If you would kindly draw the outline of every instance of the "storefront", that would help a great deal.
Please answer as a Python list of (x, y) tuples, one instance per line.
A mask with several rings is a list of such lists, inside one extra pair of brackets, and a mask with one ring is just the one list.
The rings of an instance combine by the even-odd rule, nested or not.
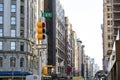
[(0, 80), (11, 80), (15, 79), (16, 80), (25, 80), (25, 78), (27, 75), (31, 75), (31, 73), (18, 71), (0, 71)]

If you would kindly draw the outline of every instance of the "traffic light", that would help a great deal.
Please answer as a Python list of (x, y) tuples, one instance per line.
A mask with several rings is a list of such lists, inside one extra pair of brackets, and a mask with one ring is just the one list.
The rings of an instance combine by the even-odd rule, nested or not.
[(42, 74), (45, 75), (47, 75), (47, 66), (43, 66), (42, 70)]
[(42, 70), (42, 74), (45, 75), (50, 75), (55, 74), (55, 66), (49, 65), (45, 66), (43, 66)]
[(45, 22), (39, 21), (37, 23), (37, 38), (38, 40), (42, 40), (45, 39)]
[(55, 74), (56, 70), (55, 72), (55, 66), (49, 65), (47, 67), (47, 71), (49, 75)]

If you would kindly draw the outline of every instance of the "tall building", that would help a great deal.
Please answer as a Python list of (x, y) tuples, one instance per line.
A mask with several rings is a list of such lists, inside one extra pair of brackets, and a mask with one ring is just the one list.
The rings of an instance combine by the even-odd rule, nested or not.
[(81, 76), (82, 72), (81, 74), (82, 70), (81, 66), (82, 64), (82, 41), (79, 39), (77, 39), (78, 49), (78, 76)]
[(119, 57), (120, 53), (120, 48), (119, 50), (120, 46), (120, 32), (119, 34), (120, 30), (120, 1), (118, 0), (112, 0), (112, 11), (113, 17), (112, 15), (113, 21), (114, 35), (114, 39), (112, 53), (110, 57), (109, 66), (109, 73), (107, 77), (107, 80), (119, 80), (120, 78), (120, 55)]
[(112, 0), (103, 0), (103, 20), (102, 31), (103, 45), (103, 68), (105, 72), (107, 72), (108, 66), (108, 64), (112, 50), (113, 44), (113, 40), (114, 36), (113, 33), (113, 29), (112, 24), (113, 26), (112, 22), (113, 24), (112, 19), (112, 2), (111, 4)]
[[(67, 69), (67, 74), (70, 75), (74, 75), (75, 69), (74, 71), (75, 68), (74, 63), (75, 65), (74, 60), (75, 62), (74, 58), (75, 59), (74, 51), (76, 51), (74, 49), (75, 45), (74, 47), (75, 43), (75, 39), (74, 36), (75, 38), (75, 33), (72, 28), (73, 27), (68, 18), (69, 17), (65, 17), (66, 33), (66, 47), (67, 61), (66, 59)], [(71, 68), (72, 70), (73, 71), (69, 71), (68, 69)]]
[(49, 13), (53, 14), (52, 15), (51, 19), (50, 17), (46, 17), (45, 22), (46, 20), (46, 29), (48, 37), (48, 41), (47, 39), (48, 45), (48, 61), (47, 59), (48, 63), (46, 64), (56, 66), (56, 50), (57, 52), (56, 47), (56, 1), (54, 0), (44, 0), (44, 12)]
[(81, 67), (82, 72), (81, 70), (81, 75), (84, 79), (85, 77), (84, 72), (85, 74), (85, 67), (84, 69), (85, 65), (84, 66), (85, 62), (85, 49), (84, 51), (85, 45), (82, 45), (82, 50), (81, 48), (82, 52), (81, 54), (82, 58), (81, 56), (82, 60), (81, 58), (82, 62)]
[[(41, 5), (41, 4), (40, 0), (34, 0), (36, 1), (30, 0), (0, 0), (0, 46), (0, 76), (1, 74), (7, 77), (5, 78), (10, 80), (16, 77), (16, 75), (19, 76), (25, 76), (31, 74), (38, 74), (38, 52), (36, 48), (33, 47), (36, 45), (37, 41), (35, 36), (36, 32), (36, 23), (40, 17), (39, 16), (39, 10), (42, 10)], [(2, 80), (2, 78), (0, 78), (0, 80)], [(13, 77), (10, 77), (11, 76)]]
[(66, 29), (65, 24), (65, 15), (64, 10), (59, 0), (56, 0), (56, 6), (57, 4), (56, 9), (56, 32), (55, 30), (56, 34), (56, 61), (57, 71), (56, 69), (57, 72), (63, 74), (61, 75), (65, 75), (66, 66), (65, 65), (66, 58), (65, 49), (66, 49), (65, 46), (65, 40), (66, 36), (65, 33)]
[(78, 34), (74, 33), (74, 42), (75, 40), (74, 45), (74, 62), (75, 60), (74, 67), (75, 68), (74, 71), (75, 71), (74, 75), (77, 76), (79, 75), (79, 60), (78, 56), (79, 58), (78, 49), (77, 39), (77, 35)]
[[(120, 53), (118, 52), (120, 52), (119, 49), (120, 43), (119, 38), (120, 40), (119, 36), (120, 38), (119, 34), (120, 36), (119, 30), (120, 32), (120, 26), (119, 28), (120, 24), (120, 8), (119, 10), (120, 6), (120, 1), (118, 0), (110, 0), (106, 1), (106, 6), (108, 2), (109, 4), (110, 2), (110, 7), (112, 8), (106, 8), (112, 12), (112, 26), (113, 34), (112, 32), (113, 36), (113, 37), (112, 41), (113, 39), (112, 50), (109, 57), (108, 68), (107, 66), (108, 70), (107, 80), (119, 80), (120, 79), (119, 75), (120, 77), (119, 73), (120, 75), (119, 71), (120, 73), (119, 65), (120, 67), (119, 58)], [(108, 15), (104, 15), (104, 19), (106, 17), (108, 17)]]
[(95, 60), (87, 55), (83, 56), (85, 57), (84, 62), (84, 80), (92, 80), (94, 77), (96, 72), (99, 71), (99, 67), (98, 64), (95, 64), (94, 61)]
[(53, 14), (52, 15), (52, 17), (46, 17), (45, 22), (46, 20), (46, 27), (47, 35), (48, 49), (47, 53), (48, 51), (48, 60), (47, 58), (48, 62), (47, 65), (51, 65), (56, 66), (56, 73), (59, 74), (63, 74), (61, 75), (65, 74), (66, 66), (66, 62), (65, 64), (66, 59), (65, 48), (65, 30), (66, 30), (65, 26), (65, 22), (64, 9), (63, 9), (61, 4), (59, 0), (44, 0), (44, 12), (49, 13)]

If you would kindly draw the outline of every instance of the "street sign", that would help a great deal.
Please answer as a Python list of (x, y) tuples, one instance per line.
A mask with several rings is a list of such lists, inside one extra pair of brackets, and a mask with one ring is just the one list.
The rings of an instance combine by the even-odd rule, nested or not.
[(46, 49), (47, 48), (47, 44), (39, 44), (38, 43), (37, 48), (42, 49)]
[(52, 17), (52, 13), (48, 12), (42, 12), (42, 17)]

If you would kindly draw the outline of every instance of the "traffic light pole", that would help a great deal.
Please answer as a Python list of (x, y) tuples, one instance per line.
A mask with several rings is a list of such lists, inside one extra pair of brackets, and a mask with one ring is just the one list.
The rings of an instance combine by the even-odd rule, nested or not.
[(41, 76), (42, 69), (41, 71), (42, 67), (42, 64), (41, 59), (42, 61), (41, 51), (39, 47), (38, 49), (39, 61), (39, 72), (40, 80), (41, 80), (42, 74)]
[(40, 44), (40, 42), (38, 42), (38, 47), (37, 45), (38, 51), (38, 58), (39, 56), (38, 60), (39, 58), (38, 62), (39, 60), (38, 64), (39, 68), (38, 67), (40, 79), (41, 80), (42, 74), (42, 52), (44, 48), (45, 50), (47, 46), (44, 44)]

